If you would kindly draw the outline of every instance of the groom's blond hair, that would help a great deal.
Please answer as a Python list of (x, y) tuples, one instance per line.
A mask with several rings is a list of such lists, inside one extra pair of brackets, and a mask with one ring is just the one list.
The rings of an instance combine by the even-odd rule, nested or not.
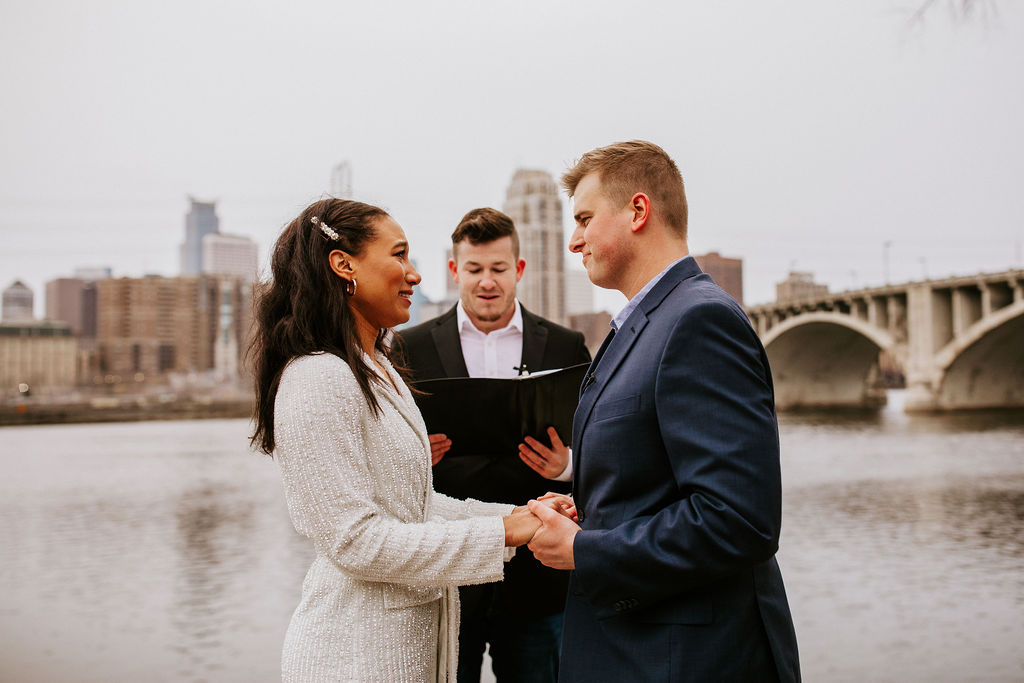
[(647, 194), (652, 201), (654, 210), (668, 226), (685, 240), (687, 232), (688, 210), (683, 180), (676, 164), (662, 148), (650, 142), (636, 140), (627, 142), (622, 142), (595, 149), (583, 155), (562, 177), (562, 185), (571, 198), (584, 177), (594, 172), (598, 175), (602, 194), (617, 205), (629, 202), (635, 194), (641, 192)]

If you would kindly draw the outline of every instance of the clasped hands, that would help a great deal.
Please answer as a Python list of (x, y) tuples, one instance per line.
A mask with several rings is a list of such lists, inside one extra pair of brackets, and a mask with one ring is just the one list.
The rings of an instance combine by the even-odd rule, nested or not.
[(511, 547), (525, 544), (543, 565), (556, 569), (574, 569), (573, 542), (576, 533), (580, 531), (575, 504), (569, 495), (548, 493), (522, 506), (516, 507), (511, 514), (502, 518), (505, 528), (505, 545)]

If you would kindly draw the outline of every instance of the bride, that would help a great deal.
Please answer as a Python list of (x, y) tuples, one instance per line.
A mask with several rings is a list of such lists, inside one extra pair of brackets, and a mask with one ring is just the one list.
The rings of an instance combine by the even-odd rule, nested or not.
[(452, 499), (432, 491), (429, 437), (409, 389), (390, 360), (388, 329), (409, 320), (410, 297), (421, 278), (409, 260), (409, 246), (402, 228), (382, 209), (358, 202), (329, 198), (311, 204), (283, 230), (272, 251), (272, 281), (261, 291), (256, 304), (255, 375), (257, 399), (253, 444), (278, 460), (288, 507), (295, 529), (310, 539), (317, 553), (303, 583), (301, 600), (293, 615), (283, 646), (282, 675), (284, 681), (446, 681), (455, 679), (459, 586), (502, 580), (503, 564), (515, 547), (529, 541), (540, 522), (523, 507)]

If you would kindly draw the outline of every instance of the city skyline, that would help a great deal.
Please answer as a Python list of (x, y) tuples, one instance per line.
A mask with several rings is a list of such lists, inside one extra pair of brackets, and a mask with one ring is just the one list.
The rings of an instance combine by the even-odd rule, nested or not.
[[(329, 188), (331, 170), (342, 161), (351, 165), (356, 198), (382, 205), (404, 226), (424, 272), (423, 292), (433, 300), (444, 296), (444, 249), (452, 227), (469, 207), (500, 206), (515, 168), (538, 168), (557, 178), (576, 157), (594, 147), (631, 137), (653, 140), (677, 160), (688, 186), (691, 251), (743, 258), (745, 299), (749, 305), (774, 299), (774, 286), (792, 270), (809, 271), (833, 290), (1024, 267), (1024, 203), (1015, 186), (1024, 175), (1024, 94), (1014, 83), (1024, 61), (1024, 8), (1003, 3), (982, 22), (950, 22), (941, 10), (908, 27), (912, 7), (884, 0), (837, 8), (807, 1), (775, 6), (662, 7), (640, 3), (644, 39), (620, 34), (623, 9), (614, 3), (557, 6), (528, 2), (484, 10), (474, 5), (438, 10), (398, 3), (399, 12), (372, 7), (339, 8), (319, 1), (254, 11), (240, 4), (186, 5), (172, 12), (116, 1), (96, 8), (57, 1), (2, 10), (0, 52), (20, 69), (0, 73), (0, 89), (17, 105), (1, 112), (0, 207), (0, 288), (19, 278), (33, 289), (40, 316), (45, 282), (87, 265), (111, 266), (116, 276), (175, 275), (187, 195), (216, 199), (222, 230), (255, 239), (264, 268), (273, 241), (286, 222)], [(332, 26), (354, 22), (369, 29), (338, 41)], [(603, 292), (597, 307), (613, 310), (622, 298)], [(571, 204), (563, 194), (563, 234), (571, 228)], [(581, 49), (578, 43), (622, 46), (614, 50)], [(640, 92), (641, 106), (623, 93)]]
[[(48, 286), (58, 280), (82, 278), (81, 271), (104, 270), (107, 278), (175, 277), (181, 273), (172, 268), (168, 271), (141, 270), (117, 271), (108, 265), (90, 264), (84, 265), (78, 264), (70, 269), (54, 273), (46, 277), (33, 277), (15, 276), (6, 283), (6, 288), (19, 284), (30, 287), (33, 299), (33, 314), (36, 321), (53, 319), (46, 311)], [(830, 293), (853, 292), (895, 284), (922, 282), (946, 278), (1000, 273), (1006, 271), (1024, 269), (1024, 259), (1016, 252), (1006, 266), (972, 270), (968, 266), (961, 270), (930, 274), (927, 270), (927, 260), (919, 257), (915, 265), (921, 269), (918, 276), (910, 276), (900, 280), (883, 275), (880, 279), (867, 282), (858, 282), (855, 271), (847, 271), (852, 280), (846, 284), (833, 285), (823, 282), (818, 285)], [(780, 298), (780, 287), (787, 287), (795, 275), (820, 279), (817, 271), (810, 269), (797, 271), (788, 270), (780, 274), (778, 280), (771, 284), (771, 291), (759, 291), (761, 298), (743, 305), (755, 306), (782, 301), (791, 295)], [(455, 288), (445, 267), (450, 255), (450, 245), (437, 263), (428, 263), (424, 271), (439, 263), (443, 266), (440, 281), (425, 294), (422, 287), (418, 289), (433, 304), (447, 302)], [(272, 243), (265, 247), (259, 245), (247, 234), (216, 233), (211, 235), (228, 241), (249, 243), (256, 246), (259, 252), (258, 275), (264, 281), (269, 273), (268, 259)], [(594, 287), (593, 312), (603, 311), (614, 314), (627, 300), (616, 292)], [(586, 276), (586, 271), (576, 264), (572, 255), (567, 255), (565, 267), (566, 287), (572, 282), (582, 282), (578, 276)], [(742, 253), (726, 254), (727, 260), (739, 261), (742, 269), (747, 267), (750, 257)], [(708, 256), (720, 257), (715, 249), (699, 254), (691, 246), (689, 254), (699, 260)], [(893, 242), (889, 241), (883, 244), (883, 252), (888, 251)], [(788, 266), (796, 266), (800, 261), (793, 259)], [(743, 304), (742, 296), (736, 299)]]

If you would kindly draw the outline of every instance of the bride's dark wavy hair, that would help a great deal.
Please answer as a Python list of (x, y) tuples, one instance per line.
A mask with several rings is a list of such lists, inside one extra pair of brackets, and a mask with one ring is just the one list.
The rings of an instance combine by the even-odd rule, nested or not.
[[(316, 352), (329, 353), (347, 361), (372, 411), (378, 415), (380, 409), (370, 384), (381, 379), (364, 361), (354, 316), (349, 304), (345, 281), (330, 269), (328, 254), (339, 249), (353, 256), (360, 255), (367, 244), (375, 238), (377, 222), (389, 215), (381, 208), (355, 201), (327, 198), (313, 203), (286, 227), (275, 243), (271, 258), (272, 280), (259, 288), (255, 303), (255, 335), (249, 352), (254, 368), (256, 399), (255, 430), (250, 443), (268, 455), (274, 451), (274, 408), (276, 395), (283, 370), (291, 359)], [(385, 331), (381, 329), (374, 347), (390, 359), (390, 351), (384, 343)], [(339, 236), (338, 240), (331, 239), (312, 221), (316, 218)]]

